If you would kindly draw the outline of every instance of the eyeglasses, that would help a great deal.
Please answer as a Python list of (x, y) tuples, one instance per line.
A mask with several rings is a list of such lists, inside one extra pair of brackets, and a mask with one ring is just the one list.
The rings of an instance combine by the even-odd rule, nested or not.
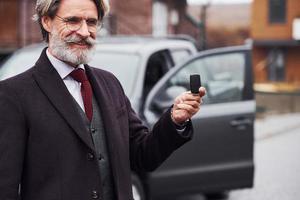
[(83, 23), (83, 21), (85, 21), (87, 25), (89, 32), (93, 32), (91, 33), (97, 32), (97, 30), (101, 29), (102, 25), (102, 23), (100, 23), (100, 21), (94, 18), (90, 18), (86, 19), (79, 17), (73, 16), (65, 18), (61, 17), (57, 15), (56, 16), (56, 17), (63, 21), (66, 25), (67, 29), (71, 31), (77, 31), (82, 27)]

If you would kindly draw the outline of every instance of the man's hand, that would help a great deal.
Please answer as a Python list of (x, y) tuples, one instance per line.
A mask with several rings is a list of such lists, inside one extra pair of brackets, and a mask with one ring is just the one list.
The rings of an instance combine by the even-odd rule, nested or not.
[(204, 87), (200, 87), (199, 90), (199, 95), (192, 94), (189, 90), (189, 92), (185, 92), (180, 95), (175, 99), (171, 114), (171, 117), (174, 123), (179, 125), (184, 123), (194, 115), (200, 110), (200, 106), (202, 102), (202, 98), (206, 93), (206, 91)]

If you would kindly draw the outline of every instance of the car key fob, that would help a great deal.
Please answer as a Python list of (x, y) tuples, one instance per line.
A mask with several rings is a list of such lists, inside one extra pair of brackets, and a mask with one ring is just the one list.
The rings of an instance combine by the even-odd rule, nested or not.
[(199, 93), (199, 89), (201, 86), (201, 79), (199, 74), (192, 74), (194, 75), (190, 75), (190, 89), (192, 94), (198, 95)]

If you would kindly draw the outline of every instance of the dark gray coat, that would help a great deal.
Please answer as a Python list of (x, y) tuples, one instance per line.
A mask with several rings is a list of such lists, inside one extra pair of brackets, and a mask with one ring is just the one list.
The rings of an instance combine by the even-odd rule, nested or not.
[[(59, 75), (48, 59), (44, 50), (35, 66), (29, 70), (13, 78), (0, 82), (0, 200), (15, 200), (21, 197), (22, 200), (85, 200), (95, 198), (95, 192), (101, 192), (101, 187), (97, 160), (93, 158), (95, 151), (89, 132), (78, 113), (71, 96)], [(106, 133), (116, 195), (118, 200), (127, 200), (132, 199), (131, 184), (131, 170), (141, 170), (146, 171), (153, 170), (161, 164), (172, 152), (190, 139), (190, 137), (181, 137), (177, 132), (171, 120), (169, 110), (162, 116), (151, 132), (143, 125), (133, 110), (118, 80), (109, 72), (85, 66), (87, 74), (91, 83), (95, 96), (100, 107)], [(192, 127), (190, 123), (186, 129), (191, 137)]]

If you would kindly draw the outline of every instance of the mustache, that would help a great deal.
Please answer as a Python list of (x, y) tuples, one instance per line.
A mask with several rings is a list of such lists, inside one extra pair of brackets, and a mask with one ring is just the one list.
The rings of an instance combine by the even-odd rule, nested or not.
[(82, 38), (76, 35), (71, 35), (67, 37), (66, 37), (64, 41), (67, 43), (83, 44), (88, 46), (91, 47), (95, 45), (96, 44), (96, 40), (90, 37), (84, 38)]

